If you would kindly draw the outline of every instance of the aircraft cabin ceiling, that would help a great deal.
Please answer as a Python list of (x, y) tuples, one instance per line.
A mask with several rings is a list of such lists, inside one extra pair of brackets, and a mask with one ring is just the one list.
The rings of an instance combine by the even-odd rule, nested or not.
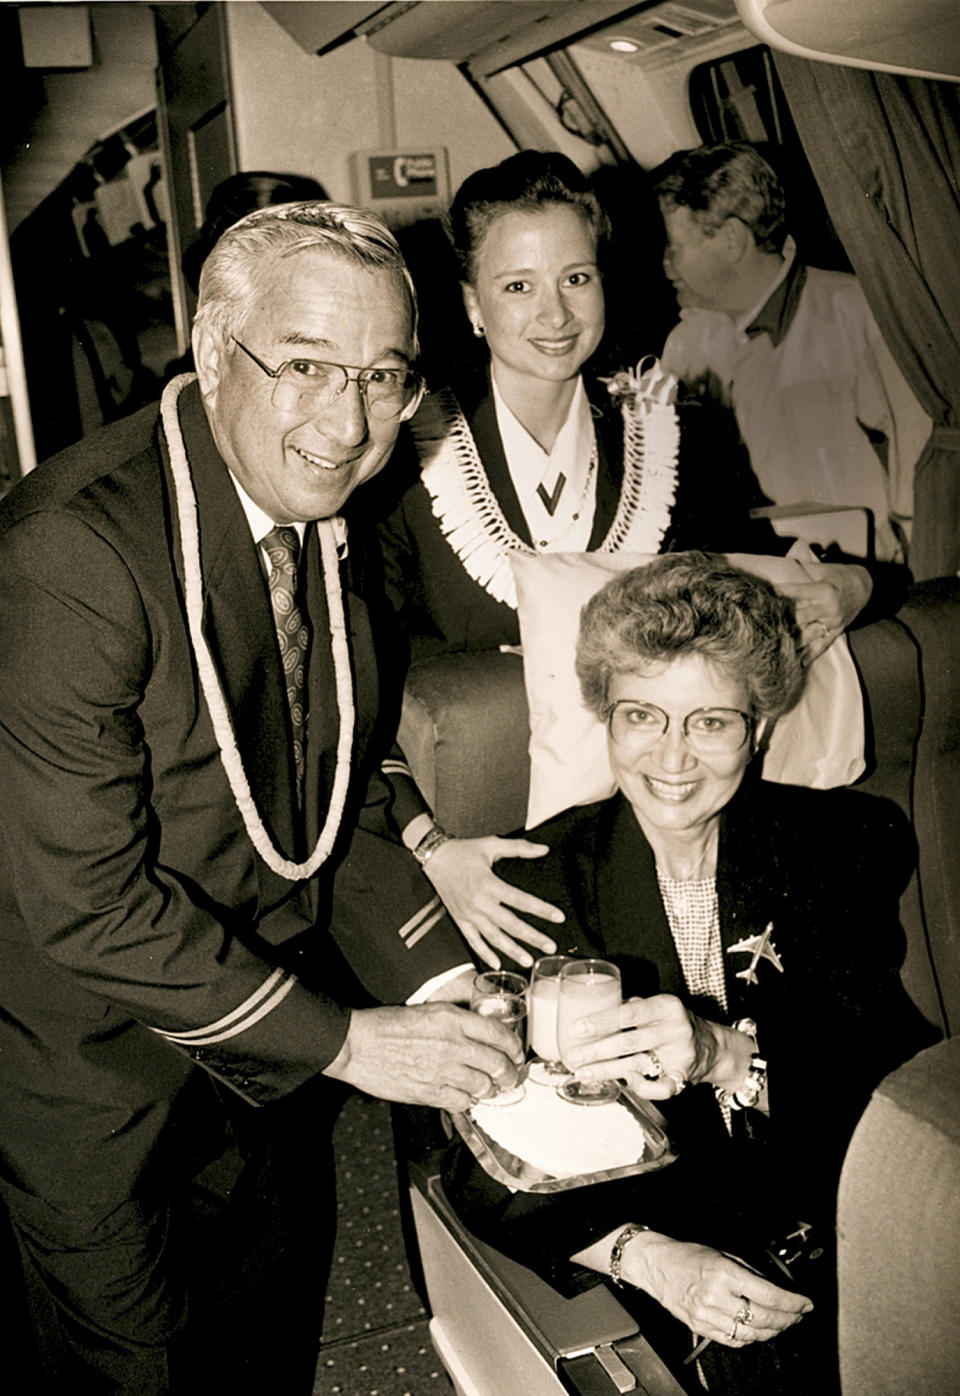
[(641, 65), (646, 55), (738, 21), (769, 46), (820, 60), (960, 80), (960, 5), (957, 0), (654, 0), (626, 5), (620, 0), (416, 0), (412, 3), (375, 3), (371, 0), (340, 0), (335, 4), (287, 0), (263, 0), (263, 6), (307, 52), (322, 53), (361, 35), (376, 50), (397, 57), (443, 59), (467, 65), (474, 78), (482, 78), (574, 40), (588, 40), (603, 29), (605, 41), (615, 25), (617, 35), (638, 45), (622, 58)]

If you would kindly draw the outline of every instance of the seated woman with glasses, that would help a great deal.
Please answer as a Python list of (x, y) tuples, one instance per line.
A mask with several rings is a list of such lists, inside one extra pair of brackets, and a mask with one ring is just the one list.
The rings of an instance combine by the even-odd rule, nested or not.
[[(610, 800), (568, 810), (531, 833), (551, 848), (543, 860), (507, 862), (502, 875), (565, 910), (561, 950), (618, 964), (625, 1003), (589, 1020), (602, 1034), (565, 1061), (582, 1079), (618, 1079), (661, 1106), (677, 1159), (665, 1169), (547, 1195), (510, 1191), (486, 1175), (464, 1147), (454, 1147), (446, 1171), (447, 1194), (469, 1227), (571, 1293), (611, 1274), (627, 1287), (648, 1336), (690, 1391), (823, 1393), (836, 1390), (831, 1244), (837, 1174), (853, 1126), (879, 1079), (935, 1036), (903, 991), (898, 972), (904, 949), (897, 900), (910, 875), (913, 841), (897, 806), (849, 790), (819, 791), (763, 783), (752, 763), (766, 728), (798, 700), (804, 679), (794, 607), (764, 581), (703, 553), (677, 553), (617, 575), (588, 602), (581, 615), (576, 664), (584, 704), (607, 729), (609, 760), (620, 792)], [(775, 1240), (819, 1258), (820, 1280), (812, 1291), (796, 1271), (789, 1280), (765, 1253)], [(685, 1365), (704, 1338), (710, 1345)]]

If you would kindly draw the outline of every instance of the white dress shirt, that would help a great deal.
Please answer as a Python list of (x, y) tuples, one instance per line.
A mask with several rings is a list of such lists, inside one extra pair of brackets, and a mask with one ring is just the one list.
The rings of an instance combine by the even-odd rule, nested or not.
[[(577, 382), (568, 413), (551, 451), (545, 451), (518, 419), (504, 400), (498, 388), (495, 368), (491, 374), (497, 423), (509, 472), (535, 546), (540, 551), (585, 551), (591, 534), (595, 509), (597, 469), (591, 462), (596, 447), (590, 406), (581, 377)], [(538, 493), (538, 485), (551, 497), (562, 474), (565, 478), (552, 515)]]
[[(896, 561), (900, 548), (890, 521), (894, 519), (907, 536), (912, 518), (913, 470), (931, 425), (888, 350), (855, 277), (842, 273), (809, 267), (792, 316), (781, 338), (747, 331), (790, 272), (796, 249), (788, 238), (784, 263), (756, 306), (736, 321), (720, 311), (686, 308), (664, 347), (662, 366), (688, 382), (709, 371), (716, 375), (730, 398), (761, 489), (777, 505), (816, 502), (869, 508), (874, 516), (877, 558)], [(885, 464), (864, 428), (885, 436)]]

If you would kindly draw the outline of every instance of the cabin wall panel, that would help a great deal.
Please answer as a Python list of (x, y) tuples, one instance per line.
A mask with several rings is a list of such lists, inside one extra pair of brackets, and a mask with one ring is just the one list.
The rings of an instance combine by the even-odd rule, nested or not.
[(572, 53), (577, 65), (634, 158), (646, 168), (651, 168), (677, 149), (698, 144), (698, 136), (685, 100), (686, 81), (681, 82), (678, 94), (672, 90), (678, 76), (672, 72), (668, 83), (663, 83), (661, 74), (648, 74), (641, 69), (583, 46), (577, 46)]
[(397, 99), (397, 133), (399, 146), (439, 143), (449, 147), (451, 193), (476, 169), (497, 163), (515, 152), (514, 143), (467, 81), (452, 64), (438, 60), (393, 59), (394, 87)]
[(445, 145), (449, 148), (452, 187), (478, 166), (498, 161), (514, 149), (508, 137), (454, 66), (444, 61), (393, 59), (393, 112), (383, 109), (388, 97), (378, 79), (378, 55), (361, 40), (354, 40), (323, 56), (306, 53), (259, 5), (233, 3), (226, 6), (236, 139), (240, 168), (271, 170), (311, 175), (322, 183), (332, 198), (349, 202), (354, 197), (348, 158), (353, 151), (391, 145), (391, 126), (400, 145)]

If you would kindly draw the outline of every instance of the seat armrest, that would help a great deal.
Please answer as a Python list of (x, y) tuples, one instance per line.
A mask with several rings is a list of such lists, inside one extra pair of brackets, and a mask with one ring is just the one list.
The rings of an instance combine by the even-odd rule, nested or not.
[(411, 666), (405, 686), (399, 740), (418, 785), (440, 825), (458, 838), (510, 832), (525, 823), (529, 778), (529, 721), (521, 658), (515, 653), (493, 650), (430, 657)]
[(618, 1392), (634, 1391), (652, 1396), (684, 1396), (681, 1387), (637, 1327), (635, 1319), (605, 1283), (568, 1298), (561, 1295), (535, 1273), (471, 1235), (451, 1208), (438, 1177), (425, 1169), (412, 1168), (412, 1208), (432, 1313), (431, 1335), (460, 1392), (474, 1396), (497, 1396), (506, 1391), (522, 1391), (525, 1396), (561, 1396), (572, 1391), (580, 1396), (617, 1396)]
[(789, 504), (758, 507), (750, 511), (750, 518), (768, 520), (776, 533), (781, 537), (796, 538), (825, 547), (836, 545), (847, 555), (870, 560), (874, 557), (874, 524), (872, 511), (866, 507), (842, 505), (815, 501), (807, 501)]

